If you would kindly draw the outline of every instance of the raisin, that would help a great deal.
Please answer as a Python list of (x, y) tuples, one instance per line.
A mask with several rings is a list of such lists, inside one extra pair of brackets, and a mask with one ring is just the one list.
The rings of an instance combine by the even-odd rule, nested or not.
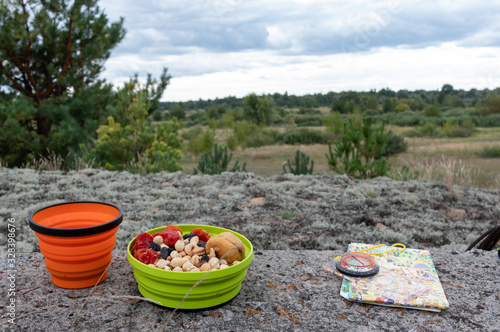
[(198, 247), (202, 247), (206, 249), (206, 242), (200, 242), (196, 245), (198, 245)]
[(163, 259), (167, 259), (167, 257), (176, 249), (172, 248), (163, 247), (162, 249), (161, 247), (161, 253), (160, 251), (161, 256)]
[(159, 251), (161, 250), (161, 246), (158, 244), (154, 242), (152, 242), (149, 247), (151, 249), (158, 252)]
[(189, 239), (189, 240), (197, 235), (195, 234), (184, 234), (183, 237), (183, 239)]
[(208, 262), (209, 260), (209, 256), (205, 254), (206, 255), (203, 255), (200, 259), (201, 261), (205, 261)]

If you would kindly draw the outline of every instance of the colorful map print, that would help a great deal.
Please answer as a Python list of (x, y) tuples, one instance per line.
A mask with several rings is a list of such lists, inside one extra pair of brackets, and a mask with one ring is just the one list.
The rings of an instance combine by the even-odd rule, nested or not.
[[(359, 278), (342, 275), (337, 271), (332, 271), (344, 277), (341, 289), (340, 295), (349, 300), (367, 303), (434, 311), (439, 311), (447, 309), (449, 305), (432, 260), (427, 250), (407, 249), (403, 253), (393, 252), (373, 256), (381, 268), (377, 275), (366, 278)], [(349, 252), (361, 250), (373, 246), (368, 244), (351, 243), (348, 248)], [(390, 251), (388, 250), (395, 249), (388, 246), (382, 246), (369, 251), (369, 253)]]

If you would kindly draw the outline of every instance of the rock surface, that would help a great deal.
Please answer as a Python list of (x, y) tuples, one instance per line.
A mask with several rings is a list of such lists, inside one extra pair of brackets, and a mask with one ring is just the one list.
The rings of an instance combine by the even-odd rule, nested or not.
[[(176, 311), (168, 323), (168, 318), (173, 310), (142, 300), (131, 268), (123, 252), (115, 252), (108, 278), (94, 289), (68, 290), (53, 286), (40, 253), (17, 255), (16, 290), (16, 319), (13, 324), (8, 322), (7, 297), (1, 299), (0, 329), (7, 331), (145, 331), (149, 330), (206, 331), (396, 331), (499, 331), (500, 311), (500, 300), (498, 291), (500, 262), (496, 252), (476, 250), (463, 253), (432, 249), (431, 254), (450, 305), (450, 309), (438, 313), (354, 303), (344, 300), (339, 294), (341, 278), (323, 269), (323, 264), (332, 261), (341, 251), (287, 250), (271, 250), (257, 251), (238, 295), (227, 303), (208, 309)], [(2, 270), (6, 265), (6, 254), (1, 254), (0, 259)], [(1, 274), (3, 291), (6, 286), (6, 272)]]
[(464, 250), (484, 232), (498, 224), (500, 217), (500, 190), (450, 187), (438, 182), (399, 182), (384, 178), (361, 181), (346, 177), (280, 175), (267, 178), (256, 177), (251, 173), (226, 173), (214, 176), (196, 176), (179, 173), (164, 173), (140, 175), (91, 169), (75, 172), (41, 172), (32, 170), (0, 168), (0, 252), (6, 251), (6, 219), (15, 219), (17, 227), (16, 238), (18, 252), (38, 252), (37, 240), (27, 222), (30, 213), (45, 206), (65, 201), (96, 200), (115, 203), (123, 209), (124, 219), (117, 234), (117, 249), (124, 249), (130, 238), (145, 230), (171, 224), (207, 224), (231, 229), (245, 235), (257, 249), (286, 249), (344, 250), (350, 242), (379, 243), (404, 243), (409, 247), (424, 249), (433, 248)]
[[(500, 190), (452, 187), (436, 182), (399, 182), (384, 178), (360, 181), (345, 177), (279, 175), (267, 178), (257, 177), (250, 173), (226, 173), (215, 176), (197, 176), (174, 173), (139, 175), (90, 169), (68, 172), (42, 172), (30, 170), (0, 168), (0, 242), (1, 290), (6, 295), (10, 287), (7, 248), (8, 223), (14, 224), (16, 229), (15, 324), (9, 322), (8, 295), (1, 298), (0, 330), (32, 330), (123, 331), (149, 329), (212, 331), (330, 330), (335, 331), (498, 331), (500, 301), (498, 289), (500, 260), (496, 253), (477, 250), (462, 252), (471, 242), (500, 221)], [(253, 243), (256, 253), (239, 295), (229, 302), (218, 307), (194, 311), (177, 311), (166, 326), (167, 318), (172, 311), (141, 299), (131, 268), (125, 257), (125, 247), (132, 237), (143, 231), (167, 224), (205, 224), (228, 228), (243, 234)], [(52, 285), (35, 237), (27, 222), (30, 213), (47, 205), (75, 200), (99, 200), (117, 204), (123, 209), (124, 219), (117, 234), (117, 243), (108, 278), (94, 290), (65, 290)], [(341, 279), (321, 268), (344, 251), (350, 242), (379, 243), (404, 243), (410, 248), (430, 249), (451, 308), (441, 314), (345, 302), (339, 295)]]

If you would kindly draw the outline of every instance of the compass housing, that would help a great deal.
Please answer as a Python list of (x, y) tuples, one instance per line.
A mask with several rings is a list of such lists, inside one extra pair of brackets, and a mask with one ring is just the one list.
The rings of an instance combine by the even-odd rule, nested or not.
[(336, 269), (341, 273), (349, 276), (358, 277), (369, 277), (374, 275), (379, 272), (379, 265), (375, 261), (373, 257), (367, 254), (356, 252), (352, 252), (346, 254), (339, 259), (336, 263)]

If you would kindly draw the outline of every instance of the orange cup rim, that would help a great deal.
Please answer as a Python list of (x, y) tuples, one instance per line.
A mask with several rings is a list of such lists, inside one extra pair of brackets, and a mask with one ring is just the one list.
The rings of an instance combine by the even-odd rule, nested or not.
[[(41, 234), (59, 237), (71, 237), (95, 235), (112, 229), (120, 225), (123, 219), (123, 213), (121, 208), (117, 205), (111, 203), (98, 201), (74, 201), (70, 202), (66, 202), (50, 205), (39, 209), (30, 214), (29, 219), (29, 226), (34, 231)], [(76, 205), (81, 204), (92, 204), (107, 205), (118, 210), (118, 216), (109, 221), (95, 226), (76, 228), (62, 228), (48, 227), (37, 223), (32, 219), (36, 214), (44, 210), (63, 205)]]

